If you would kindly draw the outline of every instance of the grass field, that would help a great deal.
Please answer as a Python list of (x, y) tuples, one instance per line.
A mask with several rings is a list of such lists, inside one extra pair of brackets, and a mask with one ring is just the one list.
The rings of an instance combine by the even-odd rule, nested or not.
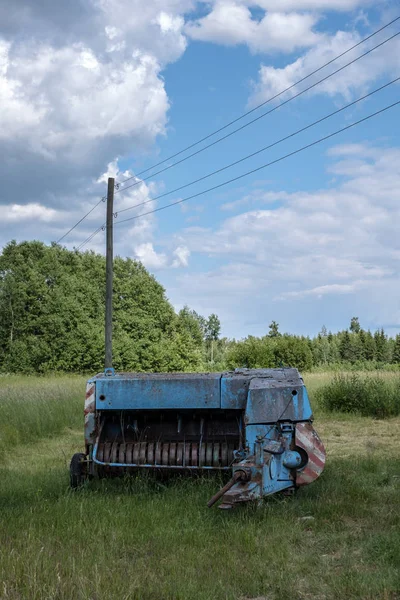
[[(0, 599), (5, 600), (29, 599), (96, 600), (183, 600), (378, 599), (393, 600), (400, 597), (400, 417), (382, 421), (346, 415), (328, 415), (315, 406), (316, 427), (327, 447), (327, 467), (321, 479), (301, 491), (293, 498), (272, 497), (260, 506), (228, 511), (208, 510), (204, 504), (220, 485), (216, 478), (179, 479), (167, 484), (143, 478), (94, 482), (75, 494), (68, 488), (68, 465), (72, 454), (82, 449), (84, 379), (80, 377), (34, 378), (0, 377)], [(331, 375), (315, 374), (305, 378), (312, 395)]]

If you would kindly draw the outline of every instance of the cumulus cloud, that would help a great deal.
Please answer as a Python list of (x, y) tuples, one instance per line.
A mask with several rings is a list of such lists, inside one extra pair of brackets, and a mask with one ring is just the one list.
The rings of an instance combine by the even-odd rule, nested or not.
[[(204, 255), (223, 265), (200, 275), (183, 274), (179, 280), (186, 293), (193, 296), (192, 304), (200, 311), (209, 309), (211, 299), (226, 323), (227, 333), (250, 332), (252, 322), (256, 334), (265, 317), (265, 328), (269, 319), (275, 318), (301, 333), (306, 327), (305, 318), (315, 323), (316, 311), (321, 312), (320, 325), (325, 322), (332, 328), (346, 324), (348, 309), (359, 313), (366, 326), (377, 326), (388, 321), (393, 325), (398, 314), (392, 291), (399, 288), (400, 268), (400, 244), (396, 228), (400, 213), (398, 198), (400, 149), (375, 147), (368, 144), (348, 144), (335, 147), (328, 154), (333, 158), (329, 170), (337, 176), (337, 185), (311, 192), (268, 191), (264, 196), (256, 190), (252, 199), (248, 194), (245, 203), (228, 207), (239, 214), (224, 219), (221, 225), (215, 229), (192, 227), (179, 235), (179, 242), (185, 244), (193, 254)], [(273, 208), (268, 207), (275, 196), (280, 203)], [(320, 298), (319, 309), (311, 303), (314, 298)], [(345, 304), (338, 299), (349, 296), (353, 299)], [(238, 314), (243, 316), (242, 325), (238, 325)], [(385, 296), (385, 308), (379, 299)], [(297, 302), (302, 314), (296, 312)], [(295, 322), (297, 313), (301, 322)]]
[(253, 18), (250, 9), (241, 2), (233, 0), (217, 0), (210, 11), (206, 16), (191, 22), (186, 27), (186, 31), (192, 39), (214, 42), (227, 45), (247, 44), (253, 52), (283, 51), (290, 52), (299, 47), (307, 47), (316, 43), (320, 36), (312, 30), (318, 18), (310, 13), (298, 13), (268, 12), (260, 19)]
[[(338, 31), (333, 35), (325, 35), (320, 37), (318, 43), (294, 61), (283, 67), (277, 67), (267, 64), (262, 64), (259, 70), (258, 79), (254, 84), (253, 91), (249, 101), (250, 106), (257, 105), (288, 88), (360, 41), (361, 37), (357, 31)], [(370, 88), (375, 81), (389, 74), (396, 74), (398, 70), (398, 56), (400, 52), (400, 38), (395, 38), (386, 44), (310, 90), (306, 95), (326, 95), (332, 97), (341, 96), (348, 101)], [(351, 51), (343, 57), (298, 86), (285, 93), (281, 98), (292, 96), (307, 87), (320, 80), (390, 36), (394, 33), (388, 30), (363, 45)]]
[(17, 204), (5, 205), (2, 207), (1, 216), (3, 221), (7, 223), (14, 222), (19, 222), (33, 219), (46, 222), (50, 222), (55, 220), (57, 216), (57, 211), (35, 203), (31, 203), (23, 205)]
[(159, 67), (153, 57), (138, 52), (128, 61), (116, 66), (113, 62), (101, 63), (90, 49), (80, 44), (57, 50), (47, 45), (24, 49), (24, 53), (13, 57), (10, 45), (2, 44), (0, 93), (6, 109), (0, 112), (0, 139), (6, 140), (25, 139), (31, 150), (53, 160), (61, 155), (78, 162), (93, 145), (112, 136), (133, 135), (144, 142), (154, 140), (155, 136), (164, 131), (168, 102), (163, 83), (159, 76)]
[(163, 253), (157, 253), (154, 248), (152, 243), (148, 242), (135, 246), (135, 257), (139, 260), (148, 268), (152, 270), (161, 268), (167, 266), (167, 256)]
[[(376, 0), (258, 0), (258, 4), (265, 9), (273, 11), (279, 10), (283, 11), (294, 10), (307, 10), (318, 11), (333, 10), (347, 12), (359, 7), (366, 7), (376, 3)], [(249, 0), (249, 4), (255, 4), (250, 0)]]
[(0, 5), (0, 149), (3, 159), (0, 164), (0, 174), (5, 189), (12, 188), (14, 201), (18, 204), (41, 204), (48, 208), (69, 210), (71, 216), (97, 194), (96, 180), (110, 159), (123, 156), (135, 150), (141, 153), (147, 152), (159, 135), (165, 135), (169, 102), (161, 72), (167, 64), (178, 59), (185, 50), (187, 41), (183, 31), (185, 13), (193, 8), (193, 0), (159, 0), (149, 3), (138, 0), (91, 0), (85, 3), (77, 2), (67, 9), (60, 5), (42, 0), (33, 3), (25, 0)]
[(146, 243), (139, 244), (134, 247), (134, 257), (142, 262), (148, 269), (157, 271), (158, 270), (167, 268), (171, 268), (187, 267), (190, 254), (189, 248), (178, 246), (172, 253), (170, 257), (164, 252), (157, 252), (152, 242), (144, 242)]
[(172, 267), (177, 268), (183, 266), (183, 267), (187, 267), (189, 263), (190, 251), (186, 246), (179, 246), (174, 250), (173, 254), (174, 258), (172, 262)]

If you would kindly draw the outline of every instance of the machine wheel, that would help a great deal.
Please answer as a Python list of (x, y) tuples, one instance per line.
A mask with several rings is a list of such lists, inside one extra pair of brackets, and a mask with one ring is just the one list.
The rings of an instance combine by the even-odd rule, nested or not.
[(75, 489), (81, 486), (84, 482), (86, 478), (86, 474), (84, 464), (83, 466), (82, 461), (86, 459), (86, 455), (82, 453), (77, 453), (72, 456), (70, 467), (70, 484), (71, 488)]

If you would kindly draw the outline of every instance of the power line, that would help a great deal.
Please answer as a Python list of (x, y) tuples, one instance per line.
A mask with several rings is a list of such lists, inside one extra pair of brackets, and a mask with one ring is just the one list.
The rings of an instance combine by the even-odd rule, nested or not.
[[(277, 94), (218, 129), (180, 151), (170, 156), (156, 164), (138, 173), (138, 176), (178, 156), (234, 124), (291, 89), (302, 82), (373, 37), (400, 19), (400, 15), (343, 52)], [(309, 90), (351, 64), (398, 35), (397, 33), (349, 63), (313, 85), (267, 112), (225, 136), (202, 148), (198, 151), (171, 165), (125, 188), (120, 189), (118, 183), (117, 191), (124, 191), (141, 183), (179, 164), (223, 140), (267, 115), (283, 105)], [(56, 243), (60, 243), (64, 239), (97, 208), (101, 202), (106, 202), (104, 197), (66, 232)], [(125, 183), (137, 176), (133, 176), (126, 179), (121, 183)]]
[[(395, 22), (400, 19), (400, 15), (351, 47), (282, 91), (213, 132), (160, 162), (137, 174), (138, 176), (176, 157), (227, 128), (231, 125), (239, 121), (260, 108), (296, 86), (338, 59), (365, 42), (370, 39)], [(279, 105), (272, 110), (260, 116), (247, 124), (194, 153), (175, 163), (125, 188), (119, 189), (120, 183), (118, 185), (117, 191), (123, 191), (159, 174), (179, 164), (232, 135), (247, 126), (270, 113), (289, 101), (294, 99), (305, 92), (354, 62), (354, 60), (340, 69), (334, 72), (326, 78), (297, 94), (287, 101)], [(66, 237), (85, 219), (95, 210), (100, 203), (105, 201), (104, 197), (90, 210), (55, 243), (59, 243)], [(373, 50), (390, 40), (398, 34), (395, 35), (376, 46), (356, 59), (358, 60)], [(121, 183), (125, 183), (137, 176), (133, 176), (126, 179)]]
[[(251, 114), (263, 106), (269, 103), (293, 88), (321, 70), (326, 67), (367, 41), (400, 19), (400, 15), (346, 50), (286, 88), (255, 107), (199, 140), (189, 145), (183, 149), (146, 169), (141, 171), (136, 175), (130, 177), (119, 183), (117, 190), (122, 191), (128, 187), (120, 189), (119, 186), (124, 183), (153, 169), (178, 156), (210, 138), (220, 132)], [(184, 161), (180, 161), (170, 166), (135, 183), (134, 185), (138, 185), (142, 181), (154, 176)], [(202, 150), (210, 147), (210, 145), (203, 148)], [(193, 154), (183, 160), (185, 160), (194, 155)], [(385, 43), (393, 38), (391, 38), (382, 43)], [(372, 48), (369, 52), (378, 47)], [(366, 54), (359, 56), (360, 58)], [(255, 121), (251, 121), (250, 124)], [(220, 139), (226, 139), (224, 137)]]
[(92, 209), (91, 209), (74, 225), (60, 238), (58, 239), (56, 243), (58, 244), (66, 237), (86, 218), (103, 202), (105, 202), (106, 198), (102, 197)]
[(388, 110), (400, 104), (400, 100), (379, 110), (345, 127), (340, 129), (298, 149), (280, 157), (272, 161), (238, 176), (207, 189), (187, 197), (145, 213), (116, 222), (117, 225), (146, 216), (177, 205), (225, 186), (229, 184), (268, 167), (281, 161), (297, 154), (339, 134)]
[[(146, 216), (177, 205), (225, 186), (231, 183), (239, 180), (245, 177), (282, 161), (318, 144), (358, 125), (400, 104), (399, 100), (351, 124), (304, 146), (265, 164), (244, 173), (212, 187), (187, 197), (166, 205), (136, 216), (116, 222), (117, 225)], [(81, 248), (104, 228), (104, 224), (93, 232), (89, 238), (78, 247), (78, 251)]]
[(82, 247), (88, 243), (102, 230), (104, 231), (105, 229), (105, 225), (103, 225), (98, 228), (87, 238), (77, 247), (77, 251), (79, 251)]
[(209, 173), (197, 179), (150, 199), (123, 209), (114, 214), (117, 215), (144, 205), (179, 191), (202, 181), (208, 178), (249, 159), (291, 138), (332, 117), (380, 91), (399, 81), (400, 77), (398, 77), (387, 83), (357, 99), (302, 128), (266, 146), (231, 163)]

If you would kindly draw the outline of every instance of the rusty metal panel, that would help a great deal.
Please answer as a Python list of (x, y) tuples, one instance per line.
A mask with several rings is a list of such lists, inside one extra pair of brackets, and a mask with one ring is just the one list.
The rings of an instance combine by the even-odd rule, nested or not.
[(312, 418), (312, 413), (306, 390), (300, 377), (292, 378), (271, 380), (262, 378), (256, 378), (252, 379), (249, 387), (248, 399), (245, 416), (245, 424), (270, 423), (274, 423), (280, 421), (290, 421), (294, 422), (308, 420)]
[(279, 388), (288, 386), (292, 389), (302, 387), (303, 382), (297, 370), (292, 368), (283, 368), (281, 369), (237, 369), (233, 372), (222, 373), (221, 382), (221, 408), (243, 410), (246, 408), (248, 393), (251, 383), (256, 380), (262, 380), (261, 387), (268, 388)]
[(88, 445), (93, 444), (96, 436), (95, 417), (95, 385), (96, 384), (89, 380), (86, 386), (86, 390), (84, 410), (84, 421), (85, 439), (85, 443), (88, 447)]
[(303, 468), (297, 471), (296, 478), (296, 486), (302, 486), (311, 483), (321, 475), (325, 465), (326, 452), (323, 444), (311, 423), (298, 423), (296, 426), (295, 441), (297, 446), (303, 449), (307, 455), (307, 462)]

